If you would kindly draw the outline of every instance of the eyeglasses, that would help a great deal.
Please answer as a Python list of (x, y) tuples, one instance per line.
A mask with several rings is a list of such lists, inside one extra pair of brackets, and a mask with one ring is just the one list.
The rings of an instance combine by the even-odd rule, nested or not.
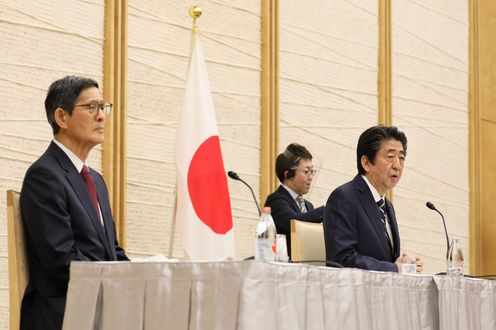
[(91, 114), (97, 113), (100, 109), (107, 117), (110, 114), (113, 106), (113, 104), (111, 103), (100, 104), (96, 102), (91, 102), (93, 103), (84, 104), (74, 105), (74, 109), (76, 107), (86, 107), (86, 110)]
[(315, 176), (315, 175), (317, 171), (318, 170), (313, 169), (311, 170), (302, 170), (300, 171), (306, 175), (307, 176), (311, 176), (309, 175)]

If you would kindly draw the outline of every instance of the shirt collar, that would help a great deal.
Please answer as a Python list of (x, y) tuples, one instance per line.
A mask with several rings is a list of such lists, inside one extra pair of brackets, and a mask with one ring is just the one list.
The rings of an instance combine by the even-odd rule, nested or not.
[(58, 141), (55, 139), (53, 139), (53, 142), (62, 149), (62, 151), (66, 154), (73, 164), (79, 173), (80, 173), (84, 165), (84, 162), (83, 162), (69, 149), (59, 141)]
[(383, 196), (380, 196), (379, 192), (377, 190), (370, 182), (365, 175), (361, 175), (361, 177), (364, 179), (368, 186), (373, 196), (374, 200), (376, 203), (382, 199), (383, 199)]
[(285, 188), (288, 191), (292, 198), (296, 200), (296, 198), (300, 195), (297, 193), (289, 187), (283, 184), (280, 185)]

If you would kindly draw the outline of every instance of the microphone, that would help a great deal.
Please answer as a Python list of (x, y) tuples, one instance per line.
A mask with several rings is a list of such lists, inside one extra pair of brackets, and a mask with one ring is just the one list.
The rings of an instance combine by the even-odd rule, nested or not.
[(239, 176), (236, 172), (232, 171), (228, 171), (228, 176), (232, 179), (237, 180), (241, 180)]
[(261, 216), (261, 211), (258, 202), (251, 186), (239, 177), (239, 176), (236, 172), (232, 171), (228, 171), (228, 173), (227, 173), (230, 178), (234, 180), (240, 181), (246, 185), (250, 190), (258, 210), (259, 216)]
[(446, 238), (447, 246), (446, 259), (448, 259), (449, 249), (449, 240), (448, 233), (446, 227), (445, 220), (443, 214), (435, 207), (433, 203), (429, 202), (426, 203), (427, 208), (428, 208), (435, 211), (441, 215), (444, 227)]

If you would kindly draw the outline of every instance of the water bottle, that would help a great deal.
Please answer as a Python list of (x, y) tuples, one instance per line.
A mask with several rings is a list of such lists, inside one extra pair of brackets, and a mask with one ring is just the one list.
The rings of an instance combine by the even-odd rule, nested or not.
[(255, 255), (255, 259), (268, 262), (275, 261), (276, 249), (276, 231), (273, 219), (271, 215), (271, 211), (270, 207), (264, 207), (259, 221), (258, 221), (256, 229)]
[(447, 265), (447, 275), (463, 276), (464, 270), (463, 272), (464, 262), (463, 253), (459, 241), (458, 237), (453, 237), (451, 241), (448, 254)]

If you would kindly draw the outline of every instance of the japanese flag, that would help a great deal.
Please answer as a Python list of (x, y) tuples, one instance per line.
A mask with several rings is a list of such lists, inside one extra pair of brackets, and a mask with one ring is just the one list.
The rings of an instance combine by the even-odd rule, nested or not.
[(192, 260), (223, 260), (234, 255), (234, 241), (232, 215), (227, 180), (222, 157), (214, 107), (198, 32), (194, 27), (192, 39), (192, 46), (183, 106), (176, 137), (175, 155), (177, 200), (176, 209), (176, 223), (180, 224), (180, 230), (183, 244), (187, 257)]

